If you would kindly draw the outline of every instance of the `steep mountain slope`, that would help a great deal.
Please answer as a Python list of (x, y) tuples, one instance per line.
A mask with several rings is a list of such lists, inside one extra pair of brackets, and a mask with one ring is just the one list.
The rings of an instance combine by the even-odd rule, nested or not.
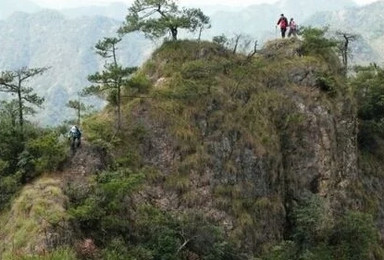
[(282, 239), (289, 228), (287, 221), (296, 203), (300, 203), (307, 194), (316, 194), (324, 198), (330, 209), (329, 214), (341, 210), (340, 205), (348, 202), (342, 199), (350, 182), (357, 177), (356, 132), (353, 101), (345, 86), (336, 79), (332, 88), (336, 93), (329, 95), (322, 90), (322, 84), (317, 77), (321, 75), (328, 77), (333, 69), (329, 64), (307, 57), (300, 57), (300, 43), (294, 40), (273, 42), (267, 45), (258, 59), (250, 62), (221, 52), (219, 48), (208, 46), (199, 50), (191, 43), (169, 43), (156, 52), (144, 68), (156, 87), (153, 91), (155, 95), (164, 98), (138, 103), (130, 116), (131, 127), (141, 127), (146, 138), (135, 146), (143, 163), (159, 170), (163, 180), (148, 187), (147, 196), (158, 206), (170, 212), (196, 208), (225, 227), (230, 236), (247, 252), (258, 252), (268, 243)]
[[(44, 109), (39, 115), (39, 119), (46, 124), (55, 124), (72, 117), (72, 111), (64, 107), (69, 98), (77, 98), (77, 92), (81, 90), (88, 85), (87, 76), (99, 70), (104, 62), (98, 58), (93, 49), (98, 40), (114, 34), (121, 23), (109, 18), (96, 16), (73, 19), (66, 19), (60, 12), (46, 10), (35, 14), (16, 13), (0, 25), (1, 38), (0, 43), (0, 70), (13, 70), (24, 66), (33, 67), (51, 67), (48, 72), (30, 82), (31, 86), (36, 87), (38, 93), (46, 98)], [(137, 35), (127, 36), (119, 48), (119, 61), (126, 66), (139, 65), (150, 52), (148, 41)], [(100, 102), (96, 103), (100, 106)]]

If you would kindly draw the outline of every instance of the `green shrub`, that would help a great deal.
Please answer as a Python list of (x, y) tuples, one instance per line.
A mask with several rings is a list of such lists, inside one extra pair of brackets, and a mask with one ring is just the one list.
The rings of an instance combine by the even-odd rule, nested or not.
[(107, 114), (94, 115), (87, 118), (83, 121), (83, 132), (86, 136), (88, 141), (94, 143), (96, 142), (100, 144), (101, 143), (109, 144), (112, 139), (114, 135), (113, 124), (113, 118), (112, 118), (106, 113)]
[(302, 32), (303, 40), (303, 44), (301, 49), (302, 55), (315, 56), (322, 58), (325, 62), (326, 61), (330, 69), (334, 72), (341, 72), (342, 68), (339, 57), (336, 54), (336, 46), (338, 45), (338, 41), (331, 39), (326, 37), (327, 28), (320, 29), (320, 28), (305, 27)]
[(141, 71), (137, 72), (131, 77), (131, 78), (129, 82), (129, 88), (125, 89), (123, 95), (127, 94), (130, 95), (143, 94), (147, 94), (152, 85), (150, 81), (147, 76)]
[(297, 251), (296, 244), (292, 241), (284, 241), (278, 245), (274, 246), (270, 251), (264, 258), (263, 256), (263, 260), (296, 260), (297, 258)]
[(329, 217), (326, 209), (324, 200), (317, 195), (313, 194), (307, 194), (304, 198), (293, 210), (292, 217), (294, 225), (293, 234), (293, 238), (296, 243), (303, 249), (309, 249), (326, 240), (330, 232), (331, 226), (332, 225), (330, 217)]
[(8, 176), (0, 176), (0, 211), (6, 207), (7, 207), (10, 200), (14, 195), (21, 187), (21, 173), (16, 174)]
[(360, 120), (358, 139), (360, 149), (365, 152), (369, 152), (375, 154), (384, 154), (379, 144), (384, 137), (384, 69), (376, 65), (371, 65), (366, 67), (356, 67), (356, 75), (351, 80), (351, 84), (355, 92), (358, 106), (358, 116)]
[[(111, 172), (105, 171), (94, 177), (94, 186), (90, 188), (88, 193), (83, 194), (81, 189), (69, 189), (68, 195), (71, 195), (70, 199), (73, 203), (69, 211), (73, 221), (79, 225), (84, 233), (93, 236), (97, 242), (104, 244), (115, 237), (120, 235), (124, 237), (129, 236), (129, 219), (127, 218), (131, 213), (132, 209), (129, 203), (129, 195), (138, 188), (144, 179), (143, 173), (134, 173), (125, 169), (121, 169)], [(77, 190), (81, 194), (76, 193)]]
[(335, 259), (343, 259), (354, 260), (369, 259), (373, 252), (380, 247), (379, 240), (379, 234), (371, 215), (352, 211), (347, 213), (335, 227), (335, 232), (332, 237)]
[(140, 246), (133, 247), (128, 245), (121, 239), (113, 239), (108, 245), (102, 252), (102, 259), (109, 260), (152, 260), (153, 256), (151, 251)]
[[(63, 163), (66, 158), (67, 152), (67, 146), (65, 142), (60, 142), (57, 134), (53, 132), (49, 132), (49, 133), (42, 135), (35, 139), (29, 140), (26, 146), (26, 150), (28, 154), (26, 154), (27, 158), (29, 156), (37, 174), (45, 172), (49, 172), (57, 170), (59, 166)], [(25, 157), (22, 159), (26, 159)]]

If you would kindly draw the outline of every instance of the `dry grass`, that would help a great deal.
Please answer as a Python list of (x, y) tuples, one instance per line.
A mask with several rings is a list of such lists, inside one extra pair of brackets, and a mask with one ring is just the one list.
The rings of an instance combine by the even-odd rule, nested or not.
[(1, 249), (0, 254), (2, 259), (14, 259), (15, 256), (25, 256), (37, 254), (43, 254), (65, 242), (70, 238), (64, 234), (69, 232), (68, 221), (68, 216), (65, 209), (67, 203), (67, 199), (60, 187), (60, 180), (46, 177), (38, 180), (31, 184), (24, 187), (19, 196), (14, 202), (10, 211), (2, 216), (0, 223), (2, 227), (0, 233), (0, 239)]

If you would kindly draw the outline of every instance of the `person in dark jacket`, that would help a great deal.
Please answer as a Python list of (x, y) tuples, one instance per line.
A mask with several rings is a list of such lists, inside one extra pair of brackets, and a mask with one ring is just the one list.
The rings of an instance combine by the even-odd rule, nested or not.
[(286, 33), (288, 24), (288, 20), (287, 19), (284, 15), (285, 14), (281, 14), (281, 16), (278, 21), (277, 24), (277, 26), (280, 26), (281, 32), (282, 39), (283, 38), (285, 38)]
[(75, 124), (70, 130), (68, 134), (68, 138), (71, 142), (71, 146), (73, 149), (77, 147), (80, 147), (81, 143), (81, 136), (82, 134), (78, 127)]

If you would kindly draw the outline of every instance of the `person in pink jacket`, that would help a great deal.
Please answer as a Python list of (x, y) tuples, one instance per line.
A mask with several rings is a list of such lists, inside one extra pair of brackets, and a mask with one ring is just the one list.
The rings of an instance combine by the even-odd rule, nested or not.
[(289, 24), (289, 30), (288, 37), (295, 36), (293, 37), (297, 37), (297, 25), (294, 20), (295, 19), (291, 18)]

